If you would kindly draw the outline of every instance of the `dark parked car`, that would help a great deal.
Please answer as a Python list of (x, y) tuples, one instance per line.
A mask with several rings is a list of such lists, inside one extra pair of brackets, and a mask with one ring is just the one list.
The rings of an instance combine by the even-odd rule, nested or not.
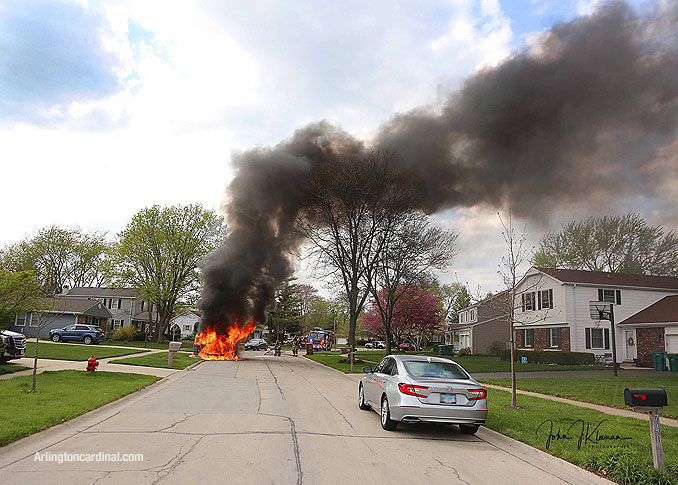
[(49, 335), (51, 340), (55, 342), (80, 341), (86, 344), (97, 344), (106, 339), (105, 335), (102, 329), (94, 325), (77, 324), (73, 325), (70, 325), (61, 329), (51, 329)]
[(245, 350), (266, 350), (268, 345), (266, 341), (262, 339), (256, 338), (255, 338), (245, 343)]
[(23, 334), (6, 330), (0, 330), (0, 363), (5, 363), (10, 360), (22, 358), (25, 354), (26, 342), (26, 338)]

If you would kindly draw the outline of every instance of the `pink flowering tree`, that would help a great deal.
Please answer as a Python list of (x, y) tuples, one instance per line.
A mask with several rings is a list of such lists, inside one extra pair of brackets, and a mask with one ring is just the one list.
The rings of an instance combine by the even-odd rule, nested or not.
[[(401, 298), (395, 303), (390, 324), (391, 333), (397, 342), (409, 341), (419, 347), (433, 335), (443, 331), (444, 317), (440, 298), (427, 288), (418, 286), (414, 286), (403, 289)], [(363, 324), (370, 333), (381, 336), (386, 335), (386, 330), (382, 316), (374, 299), (373, 298), (370, 310), (363, 318)], [(379, 298), (387, 299), (386, 290), (382, 290), (378, 293)]]

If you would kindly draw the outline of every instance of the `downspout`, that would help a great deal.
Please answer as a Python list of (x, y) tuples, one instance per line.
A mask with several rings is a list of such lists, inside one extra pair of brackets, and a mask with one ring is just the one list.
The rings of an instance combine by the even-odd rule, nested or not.
[(572, 320), (573, 323), (570, 328), (570, 352), (579, 351), (573, 349), (573, 342), (575, 342), (575, 345), (578, 349), (578, 341), (577, 339), (578, 335), (573, 335), (571, 334), (576, 333), (578, 328), (576, 316), (576, 307), (577, 303), (576, 294), (577, 283), (573, 283), (573, 290), (572, 307), (573, 305), (572, 313), (573, 311)]

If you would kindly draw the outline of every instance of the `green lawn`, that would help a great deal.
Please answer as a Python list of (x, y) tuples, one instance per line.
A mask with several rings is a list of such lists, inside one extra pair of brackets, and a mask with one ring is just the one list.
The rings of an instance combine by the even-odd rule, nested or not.
[[(99, 345), (110, 346), (116, 346), (138, 348), (145, 349), (153, 349), (168, 350), (169, 346), (169, 342), (161, 343), (151, 342), (147, 342), (145, 347), (143, 341), (116, 341), (108, 340)], [(181, 349), (193, 351), (193, 341), (182, 341)]]
[[(517, 378), (517, 388), (582, 401), (606, 405), (619, 408), (627, 408), (624, 404), (623, 392), (626, 387), (648, 388), (659, 387), (666, 389), (668, 397), (668, 406), (664, 408), (663, 416), (678, 418), (678, 374), (668, 374), (664, 376), (588, 376), (584, 379), (570, 377), (556, 378)], [(509, 387), (511, 383), (510, 379), (482, 379), (483, 382)]]
[[(111, 363), (131, 365), (168, 368), (168, 356), (169, 352), (160, 352), (152, 354), (115, 360), (111, 361)], [(191, 358), (188, 353), (182, 352), (176, 352), (173, 361), (172, 369), (184, 369), (200, 359)]]
[(4, 445), (52, 426), (71, 419), (154, 383), (158, 377), (125, 373), (97, 372), (91, 375), (83, 371), (65, 370), (63, 371), (47, 371), (37, 375), (37, 393), (31, 393), (32, 376), (22, 376), (0, 381), (0, 400), (4, 411), (0, 415), (0, 447)]
[[(623, 475), (628, 474), (630, 478), (626, 483), (636, 483), (640, 481), (639, 476), (633, 477), (633, 467), (639, 464), (645, 472), (652, 466), (652, 457), (649, 425), (647, 421), (608, 415), (597, 411), (572, 405), (522, 395), (518, 395), (518, 405), (527, 409), (510, 409), (511, 395), (506, 391), (488, 389), (489, 412), (486, 426), (494, 430), (578, 465), (595, 468), (603, 462), (609, 478), (624, 484)], [(674, 427), (662, 426), (663, 446), (667, 467), (672, 470), (674, 483), (678, 483), (678, 429)], [(582, 426), (576, 420), (583, 420), (584, 426), (589, 425), (588, 433), (583, 434), (595, 436), (594, 430), (597, 424), (603, 422), (598, 429), (599, 435), (613, 436), (627, 439), (604, 439), (594, 442), (584, 439), (579, 443)], [(570, 437), (561, 439), (553, 438), (547, 443), (549, 420), (553, 423), (552, 434)], [(619, 476), (610, 476), (611, 473), (619, 473)], [(672, 483), (669, 481), (649, 483)]]
[(0, 364), (0, 375), (12, 373), (30, 369), (30, 367), (21, 366), (16, 364), (9, 363), (7, 364)]
[[(78, 361), (83, 361), (89, 359), (92, 354), (98, 359), (127, 355), (147, 351), (143, 349), (123, 349), (106, 347), (98, 345), (85, 345), (65, 343), (50, 343), (41, 341), (39, 345), (39, 358), (50, 359)], [(27, 344), (25, 357), (33, 358), (35, 354), (35, 342), (30, 340)]]
[[(493, 372), (510, 372), (510, 362), (502, 361), (499, 357), (487, 356), (465, 356), (463, 357), (446, 357), (458, 363), (470, 373)], [(529, 364), (520, 364), (516, 363), (517, 372), (554, 371), (585, 370), (595, 370), (606, 369), (602, 366), (558, 365), (527, 363)], [(341, 359), (345, 359), (346, 355), (340, 356), (339, 352), (316, 352), (308, 358), (348, 373), (350, 365), (337, 362)], [(360, 359), (365, 362), (358, 367), (354, 366), (354, 372), (362, 372), (361, 368), (365, 365), (373, 366), (384, 357), (386, 351), (380, 350), (368, 351), (356, 351), (356, 359)], [(407, 354), (438, 356), (435, 352), (407, 352)]]

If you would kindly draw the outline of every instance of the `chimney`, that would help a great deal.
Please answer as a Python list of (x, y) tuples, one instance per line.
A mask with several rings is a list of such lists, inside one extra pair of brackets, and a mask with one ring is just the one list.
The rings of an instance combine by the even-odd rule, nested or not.
[(62, 295), (68, 295), (69, 291), (69, 286), (67, 285), (63, 285), (62, 290)]

